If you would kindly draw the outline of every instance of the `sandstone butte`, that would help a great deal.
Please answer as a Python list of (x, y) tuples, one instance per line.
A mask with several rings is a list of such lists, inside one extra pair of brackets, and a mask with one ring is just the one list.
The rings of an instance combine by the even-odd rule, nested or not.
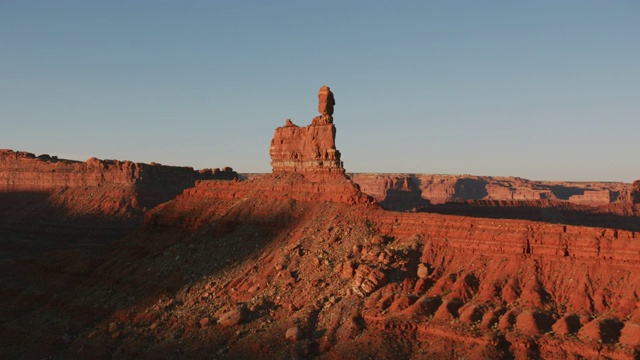
[(331, 177), (335, 174), (344, 175), (343, 163), (340, 159), (340, 152), (336, 149), (335, 142), (336, 129), (333, 123), (333, 109), (335, 102), (333, 95), (329, 87), (322, 86), (318, 95), (319, 101), (318, 109), (321, 115), (315, 117), (310, 125), (303, 127), (297, 126), (287, 118), (285, 126), (276, 129), (271, 143), (270, 154), (274, 173), (301, 173), (308, 179), (321, 179), (327, 176)]
[[(95, 205), (91, 193), (109, 199), (107, 208), (122, 207), (147, 188), (150, 201), (161, 192), (169, 198), (142, 210), (145, 222), (93, 250), (75, 247), (0, 261), (0, 351), (4, 358), (184, 358), (275, 359), (306, 358), (331, 359), (444, 359), (453, 358), (484, 359), (637, 359), (640, 355), (640, 245), (638, 232), (625, 228), (637, 221), (640, 184), (595, 184), (535, 183), (521, 179), (460, 176), (346, 174), (334, 143), (333, 94), (324, 86), (319, 93), (319, 114), (308, 127), (297, 127), (290, 122), (275, 131), (271, 147), (273, 173), (233, 182), (230, 170), (217, 179), (202, 178), (194, 170), (98, 161), (81, 163), (2, 151), (2, 194), (14, 203), (0, 203), (3, 215), (0, 230), (3, 242), (62, 242), (49, 234), (60, 227), (91, 234), (98, 222), (87, 222), (87, 214), (106, 223), (122, 215)], [(526, 211), (553, 215), (533, 222)], [(385, 208), (412, 209), (408, 213)], [(359, 189), (370, 189), (371, 197)]]

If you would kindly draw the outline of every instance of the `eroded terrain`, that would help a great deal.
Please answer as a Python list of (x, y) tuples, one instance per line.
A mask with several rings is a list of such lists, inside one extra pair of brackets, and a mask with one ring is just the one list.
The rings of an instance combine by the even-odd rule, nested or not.
[[(231, 169), (207, 171), (92, 159), (82, 163), (7, 151), (1, 151), (0, 249), (5, 258), (0, 262), (0, 352), (4, 358), (186, 358), (343, 359), (398, 358), (428, 359), (588, 358), (634, 359), (640, 357), (640, 244), (636, 230), (640, 184), (550, 184), (515, 178), (450, 177), (432, 176), (431, 186), (411, 184), (410, 176), (398, 182), (399, 175), (347, 175), (334, 144), (333, 95), (320, 93), (320, 115), (307, 128), (288, 123), (275, 131), (271, 149), (274, 173), (241, 180)], [(412, 175), (426, 185), (428, 175)]]

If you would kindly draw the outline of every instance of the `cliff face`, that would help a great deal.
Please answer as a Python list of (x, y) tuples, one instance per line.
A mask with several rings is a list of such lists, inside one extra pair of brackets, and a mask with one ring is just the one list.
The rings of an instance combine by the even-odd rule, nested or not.
[(189, 167), (165, 166), (153, 163), (147, 164), (127, 161), (90, 159), (84, 162), (61, 159), (47, 155), (36, 156), (31, 153), (0, 149), (0, 192), (35, 191), (54, 191), (61, 188), (94, 187), (106, 184), (119, 185), (136, 185), (140, 188), (154, 185), (184, 187), (193, 184), (195, 180), (206, 179), (233, 179), (237, 174), (227, 167), (222, 171), (218, 169), (208, 169), (196, 171)]
[(603, 182), (556, 182), (534, 181), (513, 177), (495, 177), (459, 175), (393, 174), (349, 174), (353, 181), (360, 185), (361, 189), (375, 198), (384, 209), (396, 211), (412, 211), (506, 219), (524, 219), (576, 225), (610, 227), (635, 231), (640, 231), (640, 208), (633, 200), (634, 193), (631, 184)]
[[(631, 191), (631, 184), (604, 182), (556, 182), (534, 181), (513, 177), (497, 177), (462, 175), (397, 174), (349, 174), (354, 182), (360, 185), (362, 190), (371, 195), (380, 202), (384, 202), (390, 190), (416, 192), (416, 187), (420, 192), (419, 197), (431, 204), (440, 204), (473, 200), (512, 201), (526, 201), (551, 200), (564, 201), (575, 204), (591, 206), (598, 206), (621, 202), (629, 202)], [(397, 189), (396, 183), (406, 183), (413, 184), (413, 188)]]
[(640, 180), (636, 180), (632, 185), (631, 197), (631, 201), (635, 204), (640, 204)]
[(0, 150), (0, 234), (6, 233), (5, 241), (0, 242), (0, 258), (25, 255), (57, 247), (63, 244), (70, 245), (81, 243), (87, 245), (104, 243), (121, 237), (129, 231), (142, 223), (144, 212), (163, 202), (170, 200), (200, 179), (232, 179), (237, 175), (231, 168), (196, 171), (188, 167), (177, 167), (137, 163), (126, 161), (89, 159), (85, 162), (66, 160), (46, 155), (36, 156), (30, 153)]

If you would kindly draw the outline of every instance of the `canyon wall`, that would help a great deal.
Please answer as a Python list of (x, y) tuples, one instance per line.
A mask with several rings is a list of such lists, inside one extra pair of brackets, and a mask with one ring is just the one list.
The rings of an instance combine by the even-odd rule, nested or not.
[(154, 163), (148, 164), (127, 161), (90, 159), (85, 162), (61, 159), (55, 156), (43, 155), (38, 156), (27, 152), (18, 152), (6, 149), (0, 149), (0, 192), (35, 191), (52, 191), (62, 188), (70, 188), (90, 186), (100, 186), (105, 184), (130, 185), (136, 185), (140, 188), (156, 185), (167, 186), (175, 186), (181, 188), (192, 186), (195, 180), (208, 179), (232, 179), (237, 175), (231, 168), (217, 169), (207, 169), (196, 171), (192, 168), (188, 167), (166, 166)]
[[(440, 204), (473, 200), (523, 201), (542, 200), (549, 200), (566, 201), (573, 204), (593, 206), (605, 205), (618, 202), (630, 202), (632, 188), (630, 184), (610, 182), (569, 182), (535, 181), (514, 177), (498, 177), (463, 175), (396, 174), (355, 174), (348, 174), (354, 182), (360, 185), (361, 189), (372, 196), (383, 205), (386, 201), (393, 209), (393, 196), (397, 196), (398, 191), (410, 192), (431, 204)], [(396, 184), (407, 184), (400, 188)]]
[(25, 152), (18, 152), (4, 149), (0, 151), (0, 258), (26, 255), (56, 248), (80, 246), (89, 247), (118, 239), (142, 223), (144, 213), (159, 204), (172, 199), (200, 179), (233, 179), (238, 175), (230, 168), (196, 171), (189, 167), (164, 166), (159, 164), (146, 164), (127, 161), (89, 159), (85, 162), (67, 160), (47, 155), (38, 156)]

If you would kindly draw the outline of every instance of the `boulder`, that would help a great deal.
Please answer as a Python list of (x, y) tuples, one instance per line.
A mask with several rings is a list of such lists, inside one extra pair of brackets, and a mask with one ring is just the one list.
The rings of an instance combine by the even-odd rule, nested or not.
[(221, 324), (225, 326), (231, 326), (241, 324), (245, 320), (246, 316), (246, 310), (241, 307), (228, 311), (221, 315), (218, 321)]
[(301, 329), (297, 326), (288, 329), (285, 334), (285, 338), (288, 340), (294, 341), (298, 341), (302, 339), (303, 333)]
[(365, 265), (361, 265), (355, 270), (354, 282), (354, 286), (353, 288), (355, 292), (363, 296), (367, 295), (378, 289), (387, 283), (387, 277), (384, 272), (379, 269), (373, 268), (369, 266)]

